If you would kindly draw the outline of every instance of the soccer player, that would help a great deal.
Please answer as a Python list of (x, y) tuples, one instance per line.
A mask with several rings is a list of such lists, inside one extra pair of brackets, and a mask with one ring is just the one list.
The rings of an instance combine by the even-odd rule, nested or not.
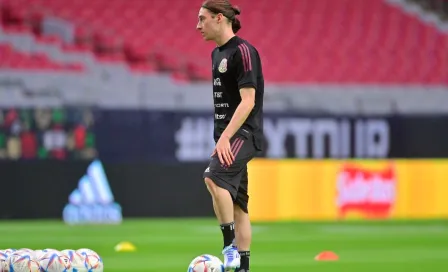
[(217, 46), (212, 53), (212, 61), (214, 112), (214, 137), (216, 145), (212, 154), (210, 163), (204, 174), (204, 180), (213, 200), (213, 206), (222, 231), (224, 243), (223, 252), (225, 270), (235, 270), (239, 272), (249, 272), (249, 262), (251, 238), (251, 226), (248, 211), (248, 181), (247, 164), (262, 148), (262, 142), (264, 81), (260, 57), (256, 49), (246, 41), (234, 34), (242, 27), (237, 17), (240, 13), (239, 9), (235, 7), (227, 0), (207, 0), (202, 5), (199, 12), (197, 28), (205, 40), (215, 42)]

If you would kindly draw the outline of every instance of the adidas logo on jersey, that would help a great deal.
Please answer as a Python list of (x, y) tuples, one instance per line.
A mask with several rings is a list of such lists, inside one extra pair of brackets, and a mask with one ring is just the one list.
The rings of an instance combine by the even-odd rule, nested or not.
[(121, 207), (118, 203), (114, 202), (114, 198), (102, 164), (99, 160), (96, 160), (90, 164), (85, 175), (79, 180), (78, 187), (69, 195), (69, 202), (65, 207), (63, 213), (63, 219), (68, 224), (104, 223), (114, 224), (122, 222), (122, 211)]

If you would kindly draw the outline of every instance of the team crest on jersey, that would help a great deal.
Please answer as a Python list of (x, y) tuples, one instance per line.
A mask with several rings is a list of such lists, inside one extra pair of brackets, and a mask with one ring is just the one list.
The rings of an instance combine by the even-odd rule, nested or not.
[(227, 60), (225, 57), (220, 63), (219, 68), (218, 66), (218, 71), (221, 73), (225, 73), (227, 70)]

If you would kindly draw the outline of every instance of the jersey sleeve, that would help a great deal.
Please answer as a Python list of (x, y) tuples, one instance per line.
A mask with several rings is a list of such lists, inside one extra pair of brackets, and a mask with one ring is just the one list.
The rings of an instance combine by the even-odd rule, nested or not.
[(235, 55), (236, 71), (237, 80), (239, 89), (243, 88), (252, 87), (255, 89), (257, 88), (257, 76), (259, 68), (258, 65), (258, 55), (256, 51), (251, 47), (243, 43), (239, 45)]

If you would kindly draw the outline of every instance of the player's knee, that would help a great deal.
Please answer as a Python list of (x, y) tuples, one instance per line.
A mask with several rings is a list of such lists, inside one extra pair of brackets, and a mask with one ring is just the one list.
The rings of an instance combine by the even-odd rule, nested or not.
[(207, 177), (207, 178), (204, 179), (205, 185), (206, 183), (207, 188), (212, 195), (216, 195), (215, 194), (217, 190), (217, 186), (211, 179)]
[(242, 211), (239, 205), (235, 204), (234, 207), (234, 213), (235, 217), (240, 217), (242, 215)]
[(245, 220), (247, 218), (248, 220), (248, 213), (241, 208), (238, 204), (235, 204), (234, 207), (234, 214), (235, 218), (237, 218), (241, 220)]

